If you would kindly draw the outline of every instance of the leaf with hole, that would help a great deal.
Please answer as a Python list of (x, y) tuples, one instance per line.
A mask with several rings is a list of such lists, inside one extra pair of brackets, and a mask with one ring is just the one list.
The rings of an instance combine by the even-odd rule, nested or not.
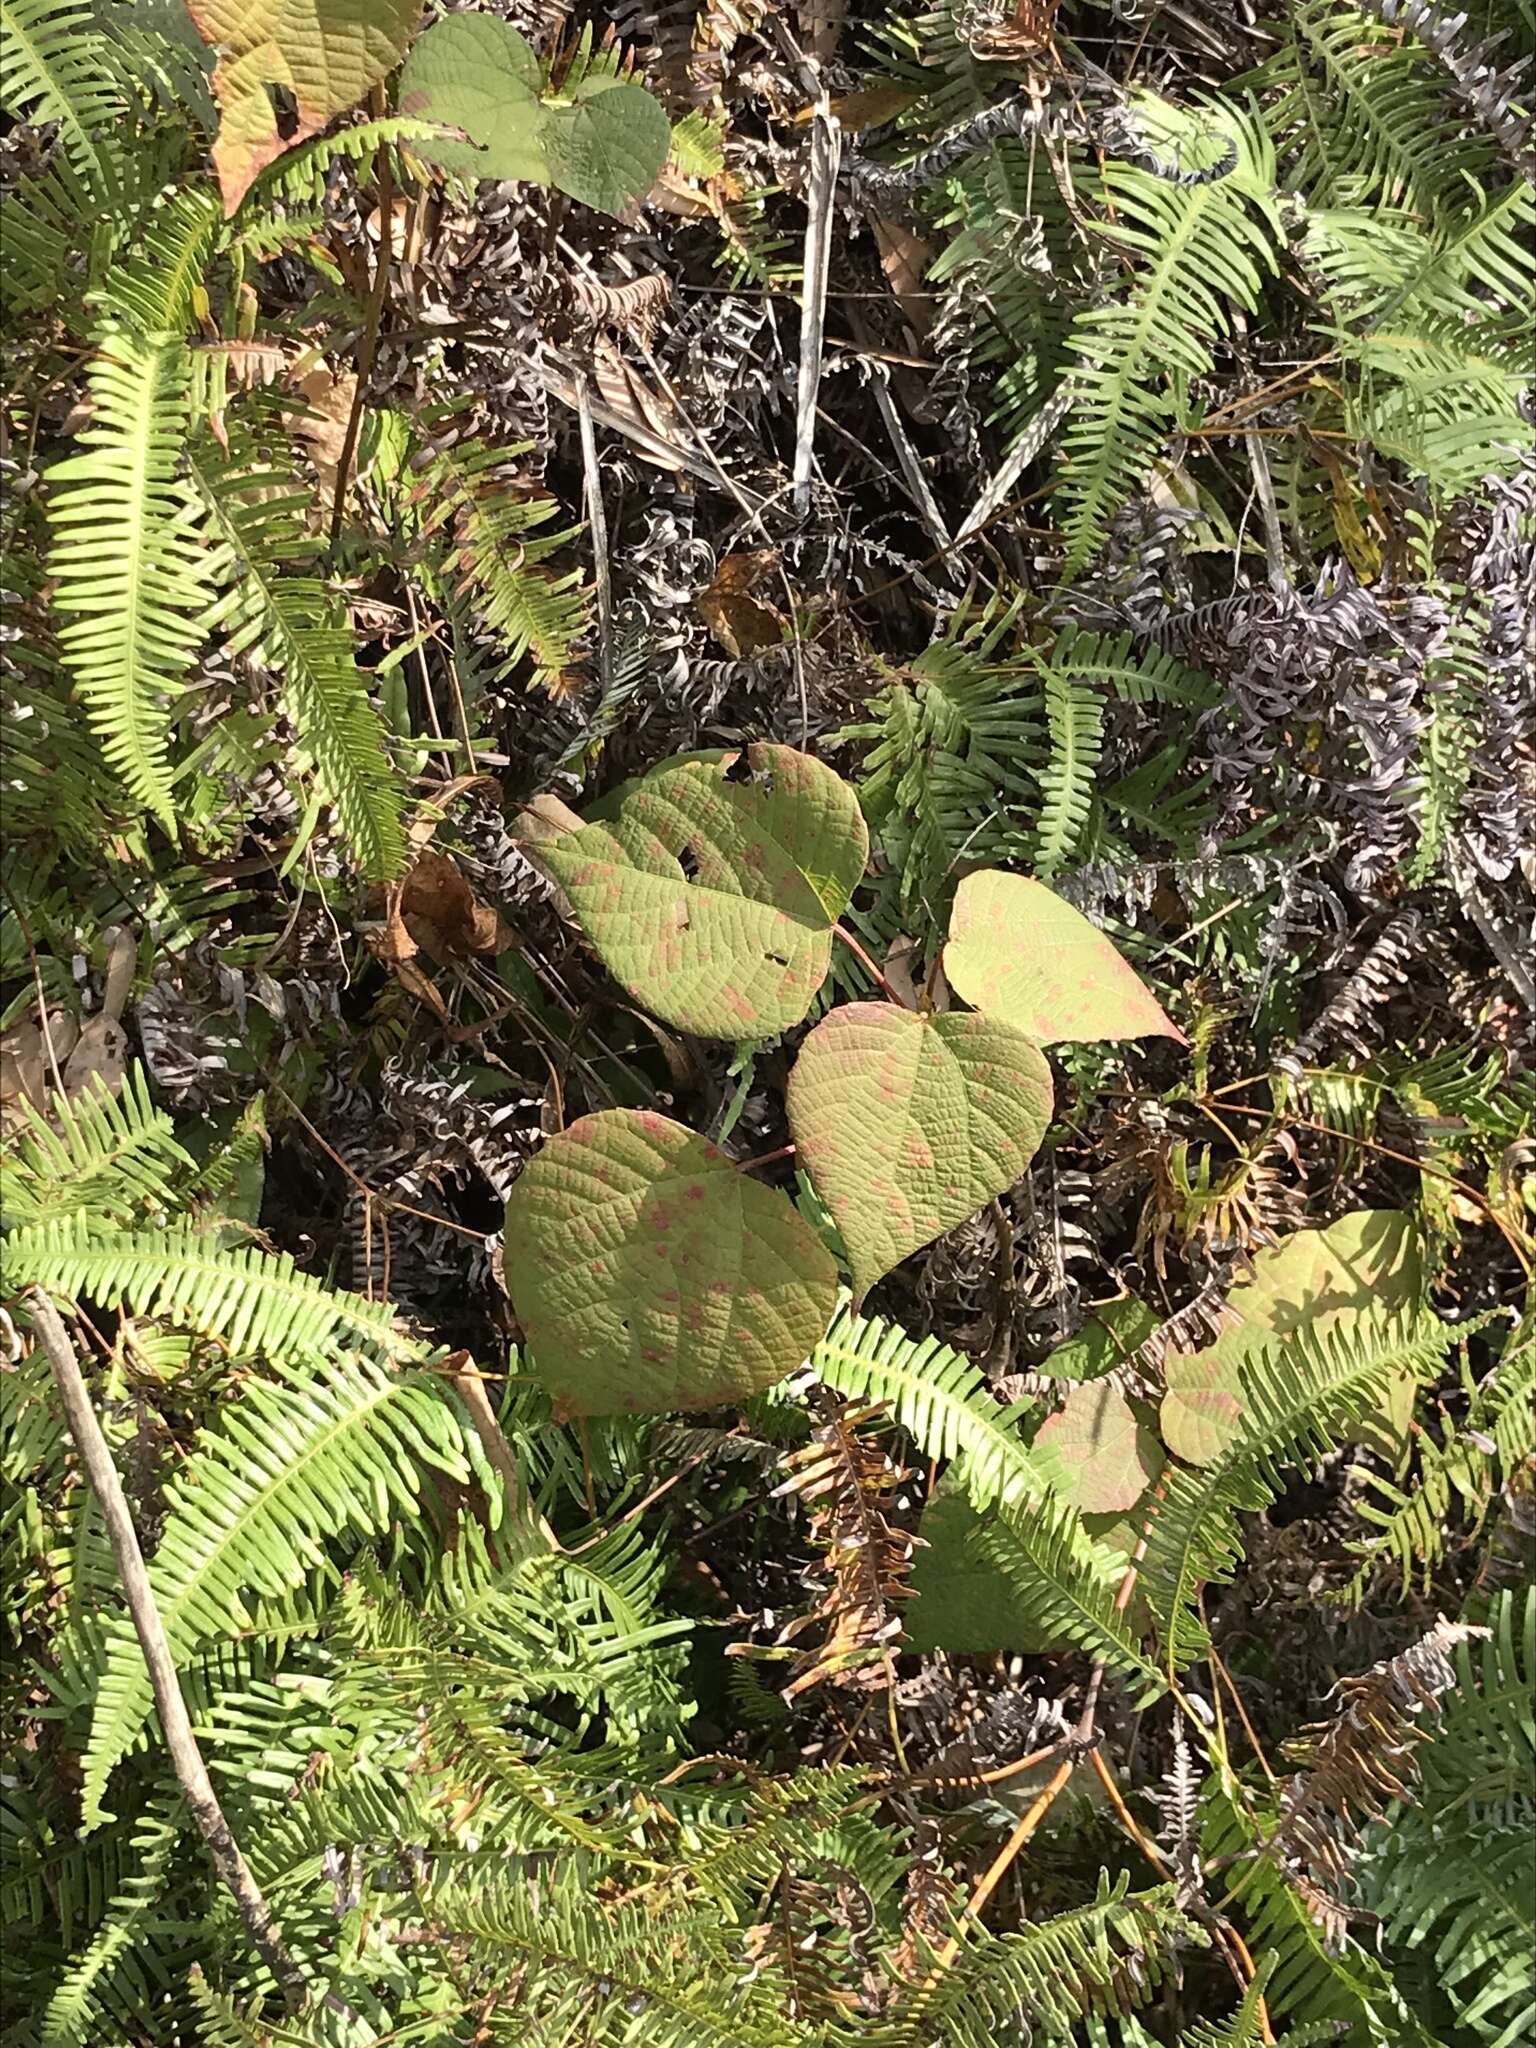
[(993, 869), (967, 876), (957, 889), (944, 956), (945, 972), (952, 988), (975, 1010), (1009, 1023), (1044, 1044), (1074, 1041), (1119, 1040), (1160, 1034), (1184, 1043), (1184, 1036), (1116, 948), (1088, 919), (1041, 882)]
[(680, 1029), (741, 1043), (787, 1030), (805, 1016), (828, 969), (832, 928), (864, 870), (868, 833), (851, 788), (813, 757), (778, 745), (758, 744), (747, 751), (748, 780), (729, 779), (740, 757), (671, 764), (646, 777), (625, 794), (612, 817), (540, 846), (540, 857), (563, 889), (583, 930), (615, 977), (647, 1011)]
[[(219, 56), (212, 83), (221, 118), (212, 156), (227, 214), (232, 215), (260, 171), (296, 144), (317, 134), (337, 115), (359, 104), (399, 63), (421, 11), (421, 0), (187, 0), (189, 13), (201, 37)], [(275, 88), (292, 96), (296, 117), (284, 133), (272, 95)]]
[(1161, 1469), (1164, 1459), (1155, 1435), (1117, 1386), (1103, 1379), (1074, 1385), (1061, 1409), (1038, 1428), (1032, 1448), (1038, 1465), (1059, 1495), (1085, 1514), (1124, 1513), (1133, 1507)]
[(808, 1224), (782, 1195), (753, 1179), (706, 1139), (651, 1111), (615, 1110), (589, 1115), (549, 1140), (518, 1178), (507, 1205), (505, 1282), (536, 1367), (565, 1414), (659, 1413), (708, 1407), (757, 1393), (799, 1366), (825, 1333), (837, 1304), (836, 1264)]
[(413, 150), (445, 169), (465, 177), (550, 183), (551, 169), (543, 138), (545, 111), (539, 98), (542, 81), (539, 60), (529, 43), (506, 23), (488, 14), (451, 14), (419, 37), (401, 74), (396, 101), (401, 114), (462, 131), (466, 139), (414, 143)]
[[(1203, 1465), (1213, 1461), (1235, 1437), (1242, 1421), (1242, 1369), (1256, 1349), (1302, 1332), (1323, 1335), (1375, 1309), (1402, 1307), (1418, 1298), (1423, 1286), (1417, 1229), (1407, 1212), (1362, 1210), (1348, 1213), (1324, 1229), (1298, 1231), (1255, 1256), (1252, 1279), (1231, 1291), (1226, 1306), (1238, 1320), (1195, 1354), (1172, 1354), (1166, 1362), (1160, 1428), (1167, 1447), (1188, 1463)], [(1401, 1412), (1403, 1388), (1395, 1381), (1387, 1405), (1387, 1417)]]
[(787, 1113), (798, 1156), (831, 1214), (847, 1251), (857, 1299), (894, 1266), (1018, 1181), (1044, 1136), (1053, 1108), (1051, 1072), (1037, 1045), (1011, 1027), (968, 1013), (922, 1016), (887, 1001), (840, 1006), (815, 1027), (803, 1043), (787, 1088)]

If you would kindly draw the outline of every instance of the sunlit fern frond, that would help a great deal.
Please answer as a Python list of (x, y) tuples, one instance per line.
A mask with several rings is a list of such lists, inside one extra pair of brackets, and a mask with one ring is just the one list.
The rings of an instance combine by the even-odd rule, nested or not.
[(57, 462), (48, 473), (53, 605), (61, 619), (58, 646), (109, 764), (131, 796), (175, 834), (176, 820), (171, 790), (170, 732), (177, 694), (207, 632), (213, 602), (200, 506), (179, 473), (189, 423), (187, 352), (179, 338), (144, 340), (119, 327), (102, 332), (88, 374), (95, 412), (78, 437), (82, 452)]
[(0, 106), (13, 117), (56, 124), (60, 146), (75, 176), (102, 206), (110, 205), (117, 194), (119, 179), (112, 133), (124, 110), (120, 81), (109, 59), (109, 42), (99, 31), (90, 0), (0, 0)]
[(546, 531), (559, 514), (554, 498), (523, 483), (510, 466), (519, 448), (499, 449), (469, 441), (437, 454), (419, 478), (412, 495), (418, 506), (422, 534), (443, 549), (442, 575), (455, 586), (473, 586), (485, 624), (501, 643), (505, 660), (500, 675), (510, 674), (525, 658), (532, 661), (534, 683), (553, 683), (571, 662), (587, 623), (587, 599), (578, 569), (555, 572), (543, 565), (552, 554), (572, 541), (573, 529)]
[[(225, 1405), (217, 1426), (205, 1431), (170, 1492), (169, 1511), (150, 1573), (151, 1587), (174, 1659), (187, 1665), (204, 1646), (251, 1628), (263, 1602), (289, 1594), (326, 1560), (325, 1545), (340, 1538), (363, 1539), (416, 1512), (427, 1467), (467, 1484), (477, 1471), (462, 1419), (431, 1376), (403, 1374), (354, 1354), (334, 1357), (318, 1371), (290, 1368), (274, 1381), (251, 1381), (238, 1401)], [(87, 1826), (99, 1823), (109, 1776), (139, 1737), (153, 1701), (148, 1676), (132, 1623), (119, 1616), (109, 1626), (84, 1770), (83, 1810)]]
[(152, 1103), (144, 1069), (135, 1063), (115, 1095), (100, 1076), (74, 1102), (56, 1095), (51, 1123), (27, 1107), (27, 1120), (0, 1169), (3, 1209), (8, 1225), (61, 1220), (83, 1211), (101, 1222), (124, 1225), (146, 1211), (167, 1213), (175, 1202), (177, 1185), (194, 1172), (194, 1162), (175, 1138), (172, 1119)]
[(304, 760), (330, 804), (361, 872), (371, 880), (388, 880), (399, 871), (405, 852), (402, 818), (407, 790), (390, 763), (382, 721), (369, 696), (368, 678), (358, 667), (344, 605), (320, 574), (320, 543), (305, 519), (308, 500), (289, 473), (256, 462), (216, 468), (208, 450), (197, 451), (191, 473), (218, 544), (210, 572), (225, 589), (214, 616), (227, 633), (230, 649), (268, 666), (276, 673)]
[(1336, 1447), (1379, 1398), (1389, 1377), (1406, 1369), (1420, 1375), (1449, 1345), (1453, 1332), (1433, 1318), (1364, 1317), (1343, 1336), (1302, 1334), (1253, 1354), (1242, 1368), (1242, 1415), (1236, 1436), (1204, 1467), (1170, 1466), (1160, 1499), (1149, 1509), (1147, 1545), (1138, 1584), (1150, 1608), (1170, 1670), (1204, 1656), (1209, 1639), (1195, 1612), (1195, 1597), (1202, 1584), (1227, 1582), (1244, 1554), (1239, 1515), (1264, 1509), (1274, 1497), (1279, 1470)]
[(1255, 310), (1265, 276), (1274, 269), (1279, 226), (1273, 198), (1274, 155), (1264, 134), (1251, 119), (1228, 104), (1221, 109), (1220, 128), (1239, 141), (1239, 167), (1221, 182), (1194, 187), (1173, 186), (1127, 164), (1110, 164), (1103, 173), (1104, 199), (1113, 216), (1103, 231), (1130, 258), (1129, 280), (1080, 312), (1071, 331), (1073, 403), (1063, 438), (1058, 487), (1064, 514), (1067, 576), (1082, 568), (1105, 541), (1113, 515), (1148, 477), (1176, 418), (1180, 390), (1210, 370), (1212, 344), (1231, 330), (1231, 306)]

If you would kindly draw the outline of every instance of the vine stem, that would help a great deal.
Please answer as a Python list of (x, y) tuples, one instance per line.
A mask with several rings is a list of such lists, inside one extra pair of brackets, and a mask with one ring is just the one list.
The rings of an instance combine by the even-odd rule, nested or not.
[[(377, 259), (365, 313), (365, 323), (356, 358), (356, 383), (336, 473), (328, 551), (333, 561), (338, 551), (352, 467), (360, 434), (365, 396), (377, 349), (392, 256), (393, 234), (394, 181), (388, 143), (380, 143), (375, 154), (375, 185), (379, 230)], [(382, 118), (386, 111), (382, 88), (375, 88), (370, 97), (370, 110), (376, 118)]]
[(834, 933), (849, 949), (865, 968), (891, 1001), (901, 1004), (902, 998), (857, 938), (845, 927), (839, 923), (833, 926)]
[(127, 1605), (147, 1667), (166, 1744), (180, 1787), (219, 1877), (231, 1894), (251, 1941), (279, 1985), (289, 2010), (300, 2011), (309, 1999), (307, 1981), (283, 1941), (271, 1911), (223, 1813), (195, 1737), (124, 1491), (67, 1331), (49, 1295), (34, 1287), (27, 1298), (34, 1326), (60, 1396), (70, 1434), (101, 1510)]
[(743, 1161), (737, 1162), (739, 1170), (744, 1172), (764, 1167), (795, 1155), (798, 1147), (791, 1143), (768, 1152)]
[[(938, 1953), (928, 1984), (930, 1989), (959, 1954), (964, 1926), (976, 1921), (1018, 1855), (1049, 1812), (1082, 1756), (1095, 1754), (1097, 1709), (1106, 1667), (1102, 1658), (1093, 1667), (1079, 1724), (1069, 1744), (1066, 1757), (1017, 1824), (1009, 1838), (973, 1890), (962, 1913), (959, 1927)], [(1148, 1540), (1150, 1523), (1146, 1523), (1118, 1587), (1114, 1604), (1115, 1613), (1123, 1613), (1131, 1600)], [(1160, 1495), (1165, 1482), (1160, 1478), (1152, 1493), (1153, 1504)]]

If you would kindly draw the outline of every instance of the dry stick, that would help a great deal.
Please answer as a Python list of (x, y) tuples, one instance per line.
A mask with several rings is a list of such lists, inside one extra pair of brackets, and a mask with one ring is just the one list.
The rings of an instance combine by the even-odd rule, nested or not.
[(307, 1982), (282, 1940), (267, 1903), (224, 1817), (194, 1735), (121, 1482), (90, 1399), (76, 1355), (58, 1312), (46, 1292), (33, 1287), (26, 1298), (64, 1407), (68, 1427), (102, 1512), (131, 1618), (141, 1645), (167, 1747), (179, 1784), (220, 1878), (232, 1896), (252, 1942), (276, 1980), (290, 2010), (298, 2011), (308, 2002)]
[[(1069, 1753), (1025, 1814), (971, 1895), (961, 1916), (961, 1926), (976, 1921), (1020, 1851), (1031, 1837), (1070, 1778), (1079, 1755), (1093, 1750), (1097, 1707), (1106, 1669), (1102, 1659), (1093, 1667), (1082, 1714)], [(1149, 1538), (1145, 1524), (1117, 1592), (1113, 1610), (1120, 1615), (1129, 1604)], [(928, 1987), (954, 1962), (961, 1945), (961, 1931), (957, 1931), (938, 1954)], [(1154, 1501), (1162, 1492), (1164, 1481), (1160, 1479), (1150, 1499)]]
[[(360, 433), (365, 395), (377, 349), (392, 254), (394, 183), (388, 143), (379, 144), (375, 158), (375, 185), (379, 226), (378, 253), (365, 316), (365, 324), (356, 359), (356, 383), (336, 475), (328, 552), (333, 560), (338, 552), (352, 465)], [(382, 87), (376, 87), (370, 96), (370, 110), (377, 120), (387, 112)]]

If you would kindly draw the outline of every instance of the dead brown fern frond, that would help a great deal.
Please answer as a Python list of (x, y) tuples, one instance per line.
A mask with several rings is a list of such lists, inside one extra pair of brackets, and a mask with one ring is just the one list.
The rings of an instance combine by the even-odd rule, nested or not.
[(1414, 1752), (1431, 1736), (1424, 1715), (1439, 1712), (1439, 1700), (1457, 1681), (1451, 1652), (1461, 1643), (1488, 1633), (1484, 1628), (1439, 1619), (1434, 1628), (1400, 1654), (1338, 1684), (1339, 1709), (1332, 1718), (1305, 1731), (1287, 1753), (1304, 1767), (1281, 1788), (1281, 1820), (1267, 1847), (1330, 1940), (1337, 1940), (1349, 1911), (1346, 1897), (1362, 1829), (1396, 1803), (1409, 1799), (1418, 1771)]
[(815, 1606), (782, 1629), (778, 1642), (784, 1646), (813, 1633), (820, 1639), (796, 1656), (786, 1698), (825, 1682), (870, 1689), (889, 1682), (890, 1658), (887, 1646), (901, 1632), (894, 1606), (909, 1593), (904, 1582), (913, 1562), (914, 1538), (890, 1521), (890, 1509), (909, 1472), (892, 1458), (885, 1444), (891, 1428), (880, 1406), (845, 1407), (824, 1390), (818, 1397), (818, 1418), (809, 1443), (786, 1457), (787, 1478), (775, 1491), (777, 1496), (795, 1495), (808, 1505), (813, 1539), (825, 1555), (818, 1572), (825, 1588)]

